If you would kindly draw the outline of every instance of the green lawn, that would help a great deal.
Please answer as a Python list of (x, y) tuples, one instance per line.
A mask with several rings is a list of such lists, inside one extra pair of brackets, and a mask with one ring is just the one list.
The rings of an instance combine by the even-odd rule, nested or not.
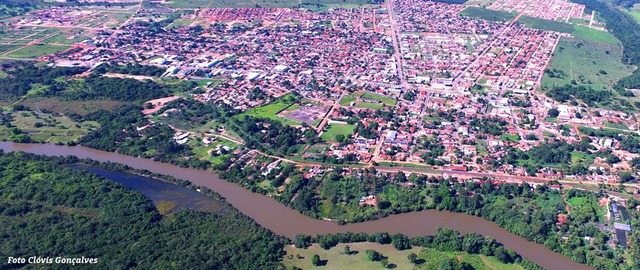
[(574, 29), (573, 25), (565, 23), (537, 18), (525, 16), (521, 16), (518, 22), (523, 23), (526, 27), (530, 28), (537, 29), (552, 31), (564, 33), (573, 33)]
[(38, 44), (26, 47), (13, 52), (5, 56), (12, 58), (26, 58), (24, 59), (37, 58), (45, 55), (52, 54), (58, 52), (63, 51), (69, 48), (69, 46), (48, 45), (44, 44)]
[(515, 134), (503, 134), (501, 137), (502, 140), (505, 141), (515, 142), (519, 142), (520, 138), (519, 135)]
[(576, 25), (573, 34), (576, 39), (580, 39), (582, 40), (600, 43), (615, 45), (620, 45), (620, 43), (613, 35), (608, 32), (597, 30), (582, 26)]
[(640, 11), (637, 10), (623, 9), (624, 12), (628, 14), (635, 19), (638, 24), (640, 24)]
[(589, 164), (593, 162), (593, 157), (589, 154), (588, 154), (581, 152), (576, 151), (572, 151), (571, 154), (571, 160), (572, 164), (576, 164), (581, 162), (588, 163), (590, 163), (585, 165), (591, 165)]
[(69, 45), (84, 41), (90, 38), (88, 35), (86, 35), (78, 33), (69, 32), (67, 33), (60, 33), (43, 40), (43, 43), (49, 44), (50, 43)]
[(359, 94), (357, 93), (352, 93), (350, 94), (342, 97), (342, 98), (339, 102), (340, 105), (345, 106), (349, 106), (352, 102), (356, 101), (357, 97), (359, 97)]
[(384, 104), (382, 103), (361, 102), (357, 102), (355, 105), (355, 107), (359, 108), (376, 109), (374, 110), (381, 109), (384, 107)]
[(557, 123), (558, 121), (557, 117), (547, 117), (546, 119), (545, 117), (545, 122), (553, 123)]
[(245, 115), (252, 116), (258, 118), (265, 118), (275, 120), (281, 122), (285, 124), (296, 125), (301, 123), (296, 121), (277, 116), (276, 115), (280, 112), (286, 109), (294, 104), (293, 100), (287, 95), (276, 101), (266, 105), (250, 109), (237, 116), (242, 119)]
[(231, 148), (230, 152), (234, 151), (237, 146), (237, 144), (231, 141), (221, 138), (211, 138), (215, 140), (209, 146), (205, 146), (201, 140), (197, 141), (193, 139), (189, 141), (189, 145), (192, 147), (195, 154), (197, 158), (210, 161), (214, 165), (220, 164), (222, 162), (222, 158), (229, 156), (229, 154), (221, 155), (217, 155), (217, 156), (209, 154), (209, 151), (216, 148), (219, 145), (223, 146), (227, 146)]
[[(324, 269), (328, 270), (339, 269), (359, 270), (380, 269), (385, 269), (381, 263), (368, 260), (365, 251), (371, 249), (376, 251), (388, 258), (388, 263), (394, 266), (393, 269), (439, 269), (443, 265), (443, 261), (447, 260), (465, 262), (475, 269), (480, 270), (522, 270), (523, 268), (517, 264), (505, 264), (500, 262), (494, 257), (489, 257), (481, 255), (473, 255), (461, 252), (443, 252), (430, 249), (417, 247), (407, 250), (400, 251), (396, 249), (391, 245), (383, 245), (375, 243), (358, 243), (340, 244), (328, 250), (323, 250), (317, 243), (306, 249), (301, 249), (290, 246), (285, 247), (286, 254), (283, 259), (283, 263), (285, 267), (298, 267), (302, 269)], [(311, 262), (314, 254), (319, 255), (321, 262), (325, 265), (317, 266), (313, 266)], [(418, 254), (418, 260), (415, 265), (409, 262), (407, 258), (410, 253)], [(344, 254), (344, 248), (347, 244), (350, 248), (352, 254)]]
[[(633, 71), (633, 67), (624, 65), (621, 61), (622, 53), (622, 47), (609, 43), (587, 41), (580, 39), (563, 37), (559, 42), (547, 69), (553, 71), (557, 75), (553, 78), (546, 72), (543, 78), (542, 85), (542, 89), (549, 89), (554, 85), (560, 85), (571, 84), (573, 79), (579, 85), (585, 85), (597, 90), (600, 90), (604, 88), (611, 89), (614, 83), (620, 79), (629, 75)], [(603, 70), (606, 74), (602, 74), (599, 70)]]
[[(343, 254), (345, 244), (340, 244), (328, 250), (324, 250), (317, 243), (306, 249), (301, 249), (290, 246), (285, 247), (286, 254), (283, 259), (283, 264), (287, 267), (295, 266), (304, 269), (310, 269), (341, 270), (345, 269), (354, 270), (385, 269), (380, 262), (369, 261), (366, 257), (365, 251), (369, 249), (375, 250), (387, 257), (390, 264), (395, 264), (397, 269), (412, 269), (413, 265), (408, 261), (407, 256), (411, 253), (419, 254), (421, 249), (415, 248), (409, 250), (399, 251), (391, 245), (383, 245), (375, 243), (349, 243), (352, 255)], [(321, 260), (326, 262), (325, 266), (316, 267), (312, 265), (311, 260), (314, 254), (318, 254)]]
[(337, 124), (334, 123), (330, 124), (327, 130), (322, 133), (321, 138), (325, 140), (326, 141), (335, 141), (335, 139), (336, 135), (341, 134), (345, 136), (345, 138), (349, 138), (349, 137), (353, 132), (355, 129), (355, 125), (345, 124)]
[(377, 100), (383, 103), (388, 106), (395, 106), (397, 102), (394, 98), (387, 97), (382, 95), (371, 93), (365, 93), (360, 97), (363, 98)]
[(509, 21), (513, 20), (516, 16), (516, 14), (503, 11), (492, 10), (484, 8), (476, 7), (467, 7), (458, 14), (462, 16), (469, 17), (483, 19), (491, 21), (496, 21), (500, 22)]

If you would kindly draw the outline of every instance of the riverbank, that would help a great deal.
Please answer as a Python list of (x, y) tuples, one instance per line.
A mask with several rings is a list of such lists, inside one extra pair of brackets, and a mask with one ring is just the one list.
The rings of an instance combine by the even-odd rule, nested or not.
[(292, 239), (296, 234), (312, 235), (345, 232), (361, 232), (365, 233), (386, 232), (392, 234), (401, 233), (411, 237), (421, 236), (435, 233), (438, 228), (450, 228), (464, 234), (469, 233), (477, 233), (482, 235), (491, 236), (508, 248), (543, 267), (550, 269), (592, 269), (585, 265), (579, 264), (560, 254), (554, 252), (542, 245), (530, 242), (523, 238), (509, 232), (493, 223), (481, 218), (464, 214), (431, 210), (394, 215), (377, 220), (341, 226), (332, 222), (313, 219), (285, 206), (270, 198), (259, 194), (253, 193), (238, 185), (223, 181), (211, 172), (185, 168), (144, 159), (96, 150), (78, 146), (59, 146), (48, 144), (20, 144), (5, 142), (0, 142), (0, 149), (7, 151), (20, 151), (51, 156), (73, 156), (95, 160), (101, 162), (113, 162), (127, 165), (133, 168), (145, 170), (186, 180), (194, 184), (211, 189), (226, 199), (230, 204), (241, 212), (254, 220), (260, 225), (278, 234)]

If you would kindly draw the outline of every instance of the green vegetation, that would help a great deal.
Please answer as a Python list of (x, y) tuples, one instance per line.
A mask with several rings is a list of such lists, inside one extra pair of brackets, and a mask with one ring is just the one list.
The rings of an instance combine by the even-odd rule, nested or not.
[(616, 39), (613, 35), (607, 32), (594, 29), (578, 25), (575, 25), (575, 29), (573, 33), (575, 39), (593, 42), (598, 43), (609, 44), (613, 45), (620, 46), (620, 41)]
[(625, 9), (623, 11), (628, 14), (635, 19), (638, 24), (640, 24), (640, 12), (639, 10)]
[(327, 130), (322, 133), (321, 138), (325, 140), (326, 141), (336, 141), (336, 136), (338, 135), (342, 135), (344, 139), (348, 139), (355, 129), (355, 125), (345, 124), (339, 124), (333, 123), (328, 126)]
[(521, 16), (518, 22), (522, 23), (529, 28), (538, 29), (563, 33), (573, 33), (574, 29), (573, 25), (556, 21), (547, 20), (533, 17), (525, 16)]
[[(314, 244), (305, 249), (292, 246), (286, 246), (285, 249), (286, 254), (283, 260), (283, 264), (287, 267), (295, 266), (304, 269), (313, 269), (311, 261), (313, 254), (319, 254), (320, 258), (327, 261), (321, 268), (329, 270), (336, 270), (349, 269), (357, 270), (380, 269), (386, 269), (378, 262), (369, 260), (366, 256), (365, 250), (375, 250), (388, 257), (388, 263), (396, 265), (398, 269), (411, 269), (414, 265), (408, 261), (407, 256), (412, 253), (419, 253), (421, 249), (415, 248), (404, 250), (398, 250), (390, 245), (384, 245), (376, 243), (366, 243), (359, 243), (339, 244), (327, 250), (321, 248), (318, 244)], [(345, 246), (349, 246), (350, 251), (349, 255), (344, 252)]]
[(359, 108), (363, 108), (372, 109), (376, 110), (384, 108), (384, 104), (382, 103), (363, 102), (357, 102), (355, 105), (355, 107)]
[[(297, 235), (294, 241), (297, 249), (290, 249), (306, 255), (307, 251), (299, 249), (310, 249), (314, 252), (325, 253), (328, 260), (323, 262), (328, 266), (334, 258), (340, 262), (340, 256), (352, 257), (352, 260), (369, 267), (377, 268), (374, 263), (385, 268), (395, 269), (402, 265), (401, 269), (490, 269), (485, 261), (502, 269), (541, 269), (537, 265), (521, 258), (518, 254), (501, 246), (492, 237), (483, 237), (477, 234), (473, 233), (463, 235), (450, 229), (438, 229), (435, 234), (421, 237), (409, 238), (401, 234), (390, 235), (386, 233), (367, 234), (363, 233), (342, 233), (326, 235), (317, 235), (313, 237)], [(289, 255), (284, 261), (291, 264), (293, 255)], [(342, 245), (337, 249), (338, 243), (346, 243), (350, 246)], [(318, 243), (319, 247), (312, 245), (310, 243)], [(393, 246), (394, 250), (386, 246)], [(354, 265), (356, 269), (361, 266)], [(295, 257), (300, 260), (300, 255)], [(351, 245), (355, 246), (352, 250)]]
[(28, 111), (17, 111), (14, 110), (6, 112), (0, 111), (0, 117), (3, 121), (0, 125), (0, 138), (8, 140), (21, 141), (35, 141), (42, 142), (65, 143), (74, 141), (87, 134), (92, 130), (98, 128), (99, 124), (95, 122), (77, 122), (57, 113), (48, 113)]
[(469, 17), (483, 19), (491, 21), (496, 21), (500, 22), (509, 21), (515, 19), (517, 14), (511, 13), (504, 11), (499, 11), (487, 9), (486, 8), (474, 7), (469, 6), (462, 10), (462, 11), (458, 14), (462, 16)]
[[(156, 124), (152, 124), (142, 115), (138, 106), (124, 106), (111, 111), (100, 110), (83, 117), (86, 120), (99, 122), (101, 126), (99, 129), (92, 131), (77, 142), (83, 145), (104, 151), (117, 152), (127, 155), (143, 157), (169, 163), (198, 168), (206, 168), (210, 166), (209, 162), (198, 159), (184, 159), (193, 154), (191, 148), (186, 145), (178, 145), (174, 143), (173, 138), (175, 131), (166, 125)], [(147, 127), (143, 129), (138, 129), (142, 127)]]
[(576, 39), (561, 38), (543, 78), (542, 85), (542, 90), (549, 90), (555, 86), (570, 85), (587, 86), (595, 90), (612, 89), (616, 82), (622, 78), (629, 75), (633, 71), (633, 67), (624, 65), (620, 60), (622, 55), (622, 51), (620, 47), (612, 42), (595, 42), (574, 38)]
[(79, 161), (72, 158), (47, 158), (19, 153), (0, 154), (0, 163), (4, 169), (0, 173), (0, 221), (4, 225), (0, 227), (1, 251), (17, 257), (28, 257), (34, 254), (62, 254), (66, 257), (98, 257), (97, 267), (102, 269), (140, 266), (156, 269), (169, 269), (177, 265), (190, 269), (275, 269), (279, 265), (286, 240), (259, 226), (253, 221), (223, 202), (225, 210), (215, 213), (206, 213), (183, 210), (163, 217), (148, 199), (136, 192), (87, 172), (72, 170), (64, 165)]
[(352, 93), (350, 94), (342, 97), (342, 98), (339, 102), (340, 105), (345, 106), (349, 106), (351, 103), (356, 101), (356, 99), (360, 96), (356, 93)]
[(280, 122), (284, 124), (292, 125), (296, 125), (300, 124), (299, 122), (281, 117), (277, 116), (277, 114), (293, 105), (298, 101), (300, 97), (294, 94), (288, 94), (284, 96), (269, 104), (262, 106), (250, 109), (242, 113), (237, 116), (238, 119), (244, 119), (245, 116), (249, 116), (253, 117), (258, 118), (268, 119)]
[[(622, 55), (622, 62), (631, 65), (640, 66), (640, 43), (636, 41), (640, 40), (640, 25), (632, 16), (614, 7), (595, 0), (575, 0), (574, 2), (585, 5), (587, 9), (595, 10), (606, 22), (606, 29), (617, 38), (620, 40), (624, 49)], [(613, 87), (616, 91), (626, 96), (634, 96), (625, 89), (640, 89), (640, 71), (637, 71), (629, 76), (624, 78), (617, 84)], [(630, 5), (622, 5), (628, 8)]]
[(195, 86), (195, 82), (182, 82), (174, 84), (161, 84), (151, 81), (142, 81), (126, 78), (125, 79), (104, 77), (92, 74), (85, 79), (78, 79), (68, 80), (72, 76), (84, 72), (86, 68), (65, 68), (37, 67), (28, 65), (7, 72), (8, 77), (0, 79), (0, 100), (11, 101), (18, 99), (26, 95), (32, 97), (58, 97), (68, 100), (98, 100), (103, 99), (127, 102), (148, 100), (172, 95), (175, 92), (184, 92), (191, 89)]
[(40, 44), (36, 44), (17, 50), (6, 55), (6, 57), (15, 58), (20, 58), (29, 59), (36, 58), (47, 55), (63, 51), (69, 48), (69, 46), (60, 45)]
[(363, 94), (362, 94), (361, 98), (366, 99), (372, 100), (376, 100), (383, 103), (388, 106), (395, 106), (397, 102), (395, 99), (387, 97), (382, 95), (367, 92)]
[(519, 142), (520, 140), (520, 136), (516, 134), (503, 134), (502, 133), (501, 138), (503, 141), (514, 142)]
[[(492, 256), (474, 255), (463, 252), (452, 252), (438, 251), (434, 249), (426, 248), (413, 247), (409, 249), (399, 250), (390, 245), (385, 245), (377, 243), (365, 242), (359, 243), (339, 244), (327, 250), (322, 248), (317, 244), (313, 244), (305, 249), (288, 246), (285, 247), (286, 254), (283, 260), (284, 267), (298, 267), (304, 269), (309, 269), (313, 268), (311, 260), (314, 254), (318, 254), (323, 261), (322, 269), (351, 269), (355, 270), (376, 269), (387, 269), (378, 261), (372, 261), (367, 258), (366, 250), (371, 250), (375, 251), (387, 258), (388, 265), (394, 265), (396, 269), (441, 269), (440, 266), (459, 259), (461, 263), (467, 264), (478, 270), (488, 270), (492, 269), (509, 270), (525, 269), (518, 264), (510, 264), (502, 263)], [(412, 263), (409, 259), (412, 253), (417, 256)], [(349, 253), (345, 252), (345, 247), (349, 247)]]

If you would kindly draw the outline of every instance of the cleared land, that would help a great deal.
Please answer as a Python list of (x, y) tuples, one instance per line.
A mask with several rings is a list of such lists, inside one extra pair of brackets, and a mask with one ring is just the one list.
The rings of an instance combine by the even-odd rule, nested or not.
[[(78, 123), (65, 116), (56, 114), (39, 113), (30, 111), (24, 111), (22, 112), (11, 112), (9, 114), (12, 119), (11, 124), (19, 129), (24, 133), (28, 134), (33, 139), (39, 141), (54, 142), (68, 142), (73, 141), (89, 133), (90, 130), (99, 128), (98, 122), (88, 122)], [(0, 138), (9, 140), (12, 136), (17, 134), (12, 133), (10, 129), (5, 126), (0, 126)]]
[[(200, 140), (196, 140), (194, 139), (190, 140), (189, 144), (192, 148), (197, 158), (210, 161), (214, 165), (218, 165), (222, 163), (223, 158), (232, 156), (228, 154), (234, 151), (237, 146), (237, 144), (231, 141), (227, 140), (223, 138), (216, 137), (212, 137), (212, 142), (207, 146)], [(219, 146), (226, 146), (230, 148), (229, 153), (225, 153), (223, 149), (222, 152), (218, 153), (215, 149)]]
[(8, 54), (5, 56), (12, 58), (26, 58), (24, 59), (37, 58), (46, 55), (55, 53), (63, 51), (69, 48), (68, 46), (64, 46), (44, 44), (38, 44), (30, 46), (18, 50)]
[[(488, 257), (480, 255), (473, 255), (457, 252), (441, 252), (430, 249), (416, 248), (400, 251), (396, 249), (391, 245), (383, 245), (375, 243), (349, 243), (349, 244), (340, 244), (328, 250), (321, 249), (319, 245), (315, 244), (306, 249), (299, 249), (292, 246), (286, 246), (285, 249), (286, 254), (283, 260), (283, 264), (287, 267), (295, 266), (304, 269), (316, 269), (317, 267), (311, 263), (313, 255), (318, 254), (323, 265), (318, 268), (328, 270), (339, 269), (359, 270), (380, 269), (385, 269), (381, 263), (368, 260), (366, 256), (365, 251), (369, 249), (376, 250), (384, 256), (388, 258), (388, 264), (397, 269), (439, 269), (445, 260), (456, 260), (470, 264), (474, 269), (485, 270), (493, 269), (508, 270), (518, 270), (523, 268), (516, 264), (503, 264), (493, 257)], [(418, 255), (418, 259), (415, 265), (409, 262), (407, 256), (412, 253)], [(344, 254), (344, 249), (345, 245), (350, 246), (351, 254)]]
[(587, 41), (580, 39), (561, 38), (547, 69), (553, 73), (553, 77), (549, 72), (546, 72), (543, 78), (542, 85), (543, 89), (549, 89), (555, 85), (565, 85), (574, 82), (579, 85), (585, 85), (597, 90), (606, 88), (610, 89), (619, 79), (629, 75), (634, 69), (630, 66), (624, 65), (621, 61), (622, 47), (608, 43)]
[(500, 22), (509, 21), (513, 20), (516, 16), (516, 14), (504, 11), (500, 11), (492, 10), (484, 8), (476, 7), (467, 7), (458, 14), (462, 16), (469, 17), (483, 19), (491, 21), (496, 21)]
[(388, 106), (395, 106), (397, 102), (395, 99), (380, 95), (371, 93), (364, 93), (361, 97), (361, 98), (366, 99), (376, 100), (381, 102)]
[(355, 125), (345, 124), (339, 124), (334, 123), (330, 124), (327, 130), (322, 133), (321, 138), (327, 141), (335, 141), (335, 139), (336, 135), (341, 134), (345, 136), (345, 138), (347, 138), (352, 134), (355, 129)]
[(623, 11), (631, 16), (640, 24), (640, 11), (638, 10), (628, 9), (624, 9)]
[(238, 117), (242, 118), (245, 116), (252, 116), (258, 118), (265, 118), (275, 120), (281, 122), (285, 124), (294, 125), (300, 124), (299, 122), (281, 117), (277, 116), (278, 113), (288, 108), (294, 104), (294, 102), (289, 100), (285, 96), (272, 103), (245, 111), (244, 113), (238, 115)]
[(65, 114), (72, 112), (77, 114), (82, 115), (102, 109), (109, 110), (121, 105), (127, 104), (129, 103), (124, 102), (108, 100), (75, 101), (69, 101), (58, 98), (27, 98), (17, 103), (28, 107), (32, 110), (46, 110), (58, 113)]
[(600, 43), (610, 44), (619, 46), (621, 43), (611, 34), (607, 32), (593, 29), (587, 27), (581, 26), (576, 25), (573, 34), (576, 39), (578, 39)]
[(526, 27), (530, 28), (537, 29), (552, 31), (564, 33), (573, 33), (574, 29), (574, 26), (570, 24), (554, 21), (537, 18), (525, 16), (521, 16), (518, 22), (523, 23)]

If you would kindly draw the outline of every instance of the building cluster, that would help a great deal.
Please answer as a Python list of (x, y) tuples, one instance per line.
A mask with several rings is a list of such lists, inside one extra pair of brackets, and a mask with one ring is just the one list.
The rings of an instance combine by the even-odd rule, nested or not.
[[(343, 140), (330, 138), (323, 149), (301, 153), (302, 158), (318, 159), (330, 157), (350, 163), (382, 162), (434, 167), (445, 171), (490, 173), (499, 175), (538, 176), (549, 178), (568, 177), (597, 181), (619, 181), (617, 172), (630, 170), (630, 161), (638, 155), (624, 150), (624, 136), (585, 135), (578, 127), (638, 129), (635, 115), (600, 109), (596, 111), (576, 105), (560, 104), (536, 91), (561, 34), (547, 31), (529, 29), (518, 23), (497, 23), (457, 15), (464, 6), (417, 0), (399, 0), (392, 3), (392, 10), (382, 6), (354, 9), (330, 9), (324, 12), (310, 12), (304, 9), (260, 8), (230, 9), (203, 9), (188, 15), (204, 19), (186, 26), (168, 28), (161, 18), (146, 19), (149, 13), (139, 12), (137, 18), (116, 30), (103, 30), (92, 39), (58, 57), (57, 62), (92, 67), (107, 62), (120, 64), (137, 63), (165, 68), (163, 76), (192, 80), (211, 80), (194, 97), (201, 102), (222, 103), (241, 111), (256, 108), (294, 91), (303, 97), (303, 102), (279, 112), (273, 116), (289, 119), (284, 123), (314, 128), (321, 133), (333, 125), (355, 124), (354, 131)], [(530, 164), (513, 161), (516, 150), (526, 151), (539, 146), (545, 141), (579, 143), (587, 136), (591, 148), (618, 157), (622, 162), (613, 162), (603, 154), (582, 162), (588, 163), (589, 172), (567, 177), (554, 167), (543, 166), (532, 171)], [(573, 15), (580, 6), (557, 1), (562, 10), (570, 8)], [(175, 143), (187, 144), (190, 135), (176, 134)], [(559, 111), (555, 118), (548, 115), (551, 109)]]
[(499, 10), (521, 14), (522, 13), (527, 16), (568, 23), (573, 19), (592, 20), (592, 14), (586, 14), (584, 5), (575, 3), (565, 0), (542, 0), (538, 1), (516, 0), (496, 0), (487, 8), (494, 10)]

